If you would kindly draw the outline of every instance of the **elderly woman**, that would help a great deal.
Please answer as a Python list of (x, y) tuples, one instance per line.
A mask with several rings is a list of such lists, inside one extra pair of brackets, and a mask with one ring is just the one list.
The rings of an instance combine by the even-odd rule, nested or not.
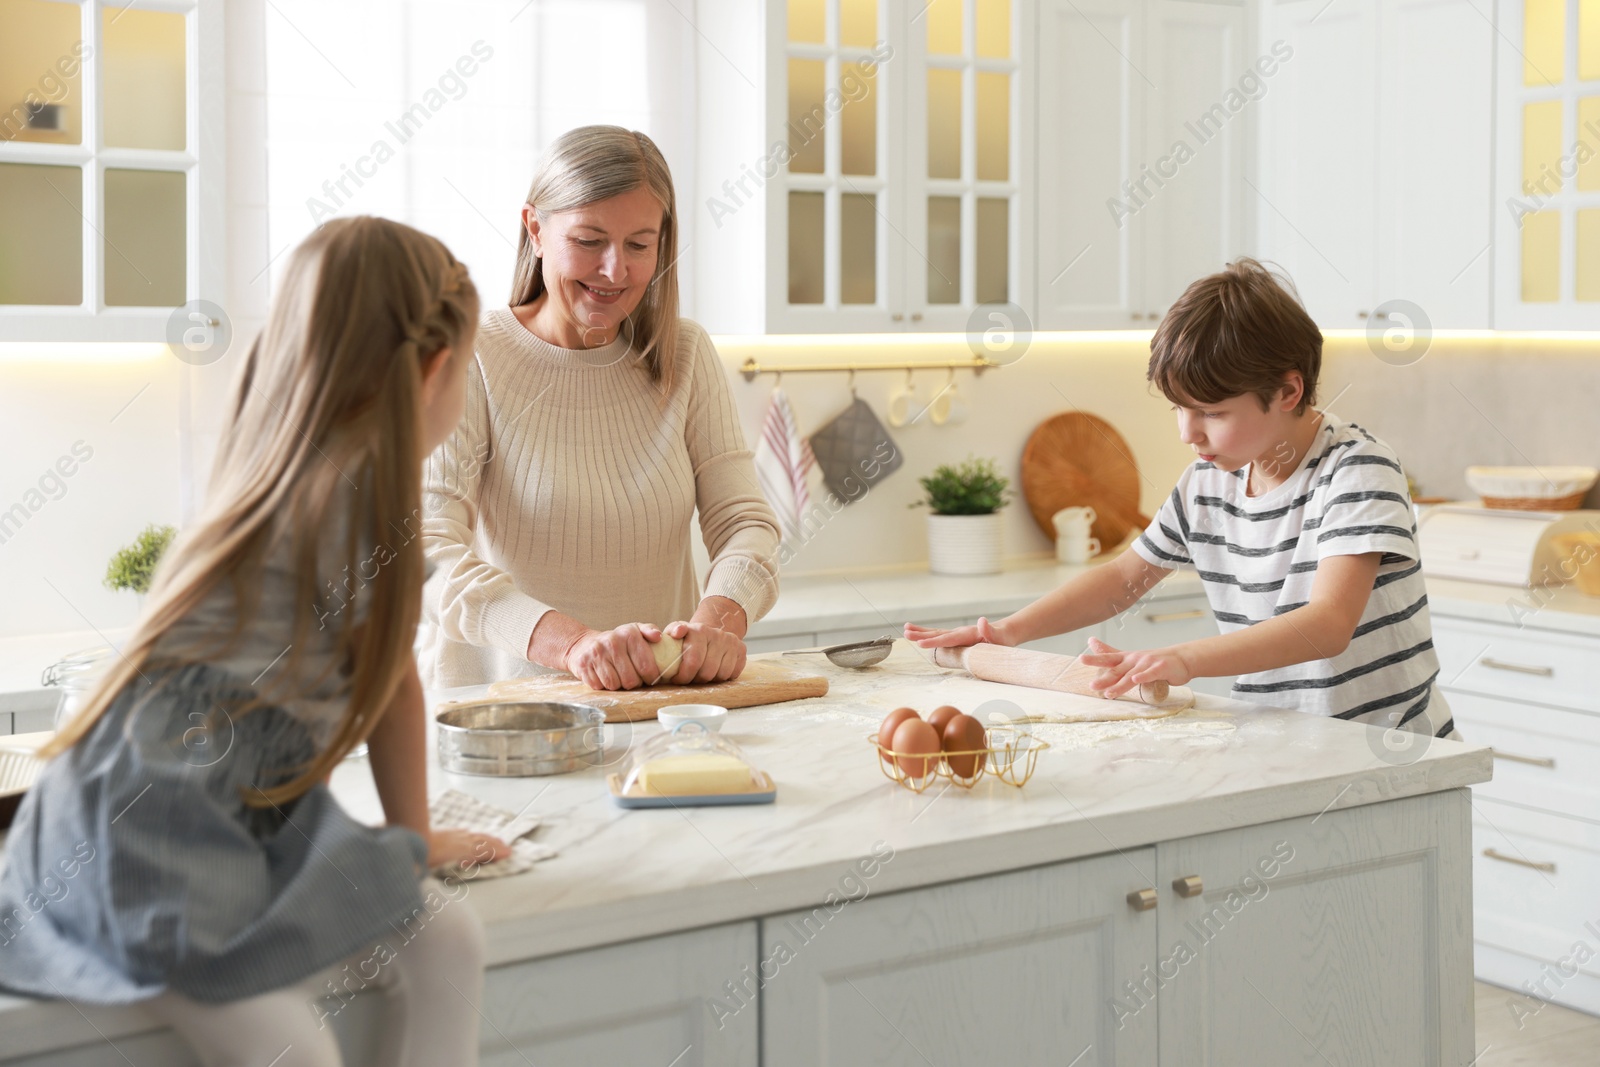
[[(704, 329), (678, 315), (678, 223), (670, 169), (650, 138), (615, 126), (571, 130), (553, 144), (532, 183), (524, 208), (510, 306), (489, 311), (480, 324), (464, 417), (456, 432), (427, 462), (424, 485), (424, 546), (434, 571), (427, 587), (418, 650), (422, 680), (428, 688), (468, 685), (553, 670), (567, 670), (595, 689), (626, 689), (654, 681), (659, 673), (651, 646), (665, 633), (683, 641), (681, 660), (667, 679), (681, 683), (736, 678), (745, 664), (744, 634), (775, 602), (778, 590), (776, 518), (760, 491), (720, 361)], [(690, 520), (696, 511), (711, 563), (703, 591), (692, 566)]]

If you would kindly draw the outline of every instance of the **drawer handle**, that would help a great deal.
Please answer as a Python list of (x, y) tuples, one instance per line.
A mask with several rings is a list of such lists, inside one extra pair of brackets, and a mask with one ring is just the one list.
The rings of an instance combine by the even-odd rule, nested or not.
[(1158, 903), (1158, 896), (1156, 890), (1152, 888), (1145, 888), (1128, 893), (1126, 898), (1129, 905), (1136, 911), (1147, 911), (1156, 908)]
[(1485, 848), (1482, 853), (1485, 857), (1503, 862), (1530, 868), (1543, 872), (1552, 874), (1556, 872), (1556, 864), (1552, 862), (1536, 862), (1503, 854), (1492, 848)]
[(1546, 757), (1531, 757), (1512, 754), (1491, 748), (1492, 758), (1526, 764), (1534, 766), (1553, 769), (1556, 765), (1554, 758)]
[(1173, 887), (1180, 897), (1191, 898), (1198, 896), (1203, 892), (1203, 881), (1200, 875), (1191, 875), (1174, 880)]
[(1147, 616), (1149, 621), (1156, 624), (1170, 622), (1191, 620), (1205, 618), (1207, 610), (1198, 608), (1184, 611), (1164, 613), (1154, 613)]
[(1493, 659), (1489, 657), (1481, 657), (1478, 662), (1483, 666), (1490, 669), (1515, 672), (1545, 677), (1552, 677), (1555, 669), (1547, 666), (1534, 666), (1511, 663)]

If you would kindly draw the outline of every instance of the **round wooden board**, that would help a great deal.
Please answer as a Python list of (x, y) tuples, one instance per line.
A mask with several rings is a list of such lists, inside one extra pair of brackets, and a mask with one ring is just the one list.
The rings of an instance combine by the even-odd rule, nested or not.
[(1132, 530), (1145, 528), (1150, 520), (1139, 511), (1140, 479), (1137, 466), (1125, 441), (1109, 423), (1099, 417), (1081, 412), (1068, 412), (1052, 416), (1037, 427), (1026, 444), (1021, 463), (1022, 493), (1039, 528), (1053, 543), (1056, 535), (1052, 519), (1056, 512), (1070, 506), (1090, 506), (1098, 514), (1091, 533), (1105, 552), (1121, 544)]

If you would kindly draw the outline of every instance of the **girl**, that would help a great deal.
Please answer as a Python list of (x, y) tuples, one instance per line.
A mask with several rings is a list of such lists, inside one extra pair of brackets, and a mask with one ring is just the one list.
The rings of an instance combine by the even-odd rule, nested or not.
[[(484, 937), (460, 885), (418, 880), (435, 865), (495, 860), (506, 846), (484, 835), (430, 831), (425, 792), (425, 720), (413, 651), (425, 562), (410, 521), (420, 514), (420, 463), (460, 421), (479, 306), (467, 272), (436, 239), (387, 219), (330, 220), (295, 250), (268, 323), (247, 354), (204, 511), (168, 552), (134, 633), (79, 714), (44, 751), (53, 758), (23, 803), (10, 836), (0, 883), (0, 986), (25, 994), (107, 1004), (139, 1002), (192, 1043), (205, 1064), (339, 1065), (340, 1055), (328, 1019), (359, 988), (378, 986), (399, 1018), (381, 1027), (381, 1064), (476, 1064)], [(347, 753), (364, 740), (389, 826), (375, 830), (356, 823), (333, 800), (325, 781)]]

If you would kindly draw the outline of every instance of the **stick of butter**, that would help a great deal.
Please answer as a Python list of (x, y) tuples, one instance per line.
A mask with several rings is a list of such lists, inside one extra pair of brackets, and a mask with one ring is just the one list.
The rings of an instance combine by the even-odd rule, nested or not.
[(753, 785), (750, 767), (734, 756), (718, 753), (664, 757), (650, 760), (641, 769), (636, 782), (644, 794), (675, 796), (724, 794), (749, 791)]

